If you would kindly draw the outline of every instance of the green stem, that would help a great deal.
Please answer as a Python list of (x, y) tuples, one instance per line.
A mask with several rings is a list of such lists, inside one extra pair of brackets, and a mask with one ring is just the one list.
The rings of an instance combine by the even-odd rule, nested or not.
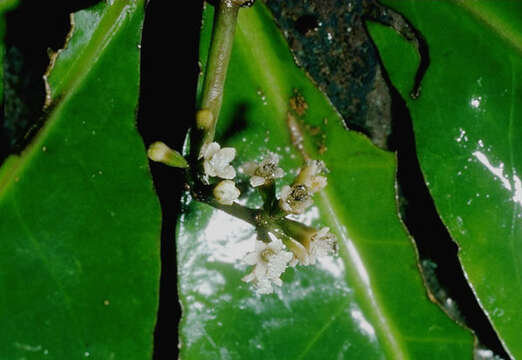
[(206, 122), (198, 124), (198, 131), (194, 132), (196, 139), (193, 147), (194, 151), (198, 151), (198, 155), (202, 146), (213, 141), (222, 103), (224, 86), (231, 53), (240, 5), (241, 2), (230, 0), (220, 0), (216, 9), (212, 39), (205, 76), (201, 105), (201, 109), (209, 111), (211, 115)]
[(318, 231), (316, 229), (294, 220), (286, 218), (275, 220), (275, 225), (279, 227), (283, 232), (303, 245), (308, 248), (312, 235)]
[(215, 208), (223, 211), (252, 225), (257, 228), (259, 220), (260, 211), (256, 209), (252, 209), (239, 204), (235, 203), (231, 205), (223, 205), (212, 199), (208, 199), (207, 204), (208, 204)]
[(220, 204), (214, 197), (212, 193), (213, 185), (206, 185), (196, 182), (190, 181), (191, 176), (189, 171), (187, 171), (187, 177), (189, 180), (190, 192), (194, 200), (207, 204), (215, 208), (223, 211), (252, 225), (257, 227), (265, 217), (260, 209), (254, 209), (235, 203), (228, 205)]

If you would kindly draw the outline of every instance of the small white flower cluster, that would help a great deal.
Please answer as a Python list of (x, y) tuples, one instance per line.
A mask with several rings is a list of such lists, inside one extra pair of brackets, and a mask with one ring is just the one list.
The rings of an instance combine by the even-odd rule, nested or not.
[[(241, 279), (246, 282), (253, 284), (258, 294), (268, 294), (273, 292), (273, 285), (282, 286), (281, 276), (288, 267), (294, 267), (298, 265), (312, 265), (316, 263), (317, 259), (335, 252), (337, 244), (335, 235), (330, 232), (328, 226), (317, 230), (298, 224), (298, 228), (304, 231), (292, 234), (292, 230), (287, 229), (289, 233), (273, 233), (274, 237), (271, 241), (267, 242), (256, 240), (255, 250), (245, 256), (244, 262), (255, 267), (250, 273)], [(213, 189), (214, 198), (222, 205), (231, 205), (238, 199), (240, 192), (233, 180), (237, 172), (231, 164), (236, 155), (236, 149), (229, 147), (222, 148), (216, 141), (202, 147), (199, 158), (203, 160), (204, 180), (208, 185), (210, 177), (222, 178)], [(291, 186), (286, 185), (282, 188), (279, 200), (279, 206), (285, 213), (300, 214), (313, 204), (312, 195), (326, 187), (327, 179), (323, 174), (327, 171), (322, 161), (308, 160), (295, 179)], [(277, 155), (271, 153), (259, 162), (247, 162), (240, 167), (241, 171), (250, 177), (249, 184), (253, 187), (273, 186), (275, 179), (284, 177), (284, 171), (278, 166), (279, 160)]]
[(327, 184), (327, 180), (325, 176), (321, 175), (327, 171), (322, 161), (314, 160), (308, 160), (304, 168), (303, 167), (291, 186), (286, 185), (282, 188), (280, 198), (279, 204), (282, 210), (292, 214), (302, 214), (307, 208), (311, 206), (313, 202), (312, 197), (313, 194), (323, 189)]
[[(262, 241), (256, 240), (255, 251), (246, 255), (244, 261), (246, 264), (254, 266), (253, 271), (241, 279), (248, 283), (252, 282), (258, 294), (269, 294), (273, 292), (273, 285), (282, 286), (281, 276), (288, 266), (293, 267), (299, 264), (302, 265), (314, 265), (319, 257), (326, 256), (337, 251), (337, 244), (335, 235), (330, 232), (327, 226), (312, 234), (308, 240), (303, 244), (292, 239), (288, 244), (288, 247), (279, 239), (273, 240), (268, 243)], [(290, 251), (285, 251), (287, 247)]]
[[(236, 175), (236, 171), (231, 164), (236, 155), (236, 150), (231, 147), (226, 147), (222, 148), (216, 141), (203, 146), (201, 150), (199, 158), (203, 158), (204, 180), (208, 183), (209, 177), (218, 177), (224, 179), (214, 188), (213, 195), (218, 202), (225, 205), (230, 205), (239, 198), (240, 192), (232, 180)], [(271, 183), (275, 179), (280, 178), (284, 176), (284, 171), (278, 167), (278, 157), (274, 154), (270, 154), (259, 163), (255, 162), (247, 162), (240, 168), (244, 173), (250, 176), (250, 184), (255, 187)]]
[[(291, 236), (283, 241), (278, 239), (267, 243), (256, 240), (256, 250), (245, 257), (245, 262), (250, 265), (254, 265), (253, 271), (244, 277), (243, 281), (252, 282), (258, 294), (267, 294), (273, 292), (273, 285), (282, 286), (280, 276), (288, 266), (293, 267), (297, 265), (314, 265), (319, 257), (326, 256), (337, 251), (337, 241), (335, 235), (331, 233), (328, 227), (324, 227), (319, 230), (311, 231), (304, 235), (296, 235), (294, 240)], [(291, 186), (286, 185), (282, 188), (279, 203), (281, 209), (288, 213), (295, 214), (301, 214), (313, 203), (312, 195), (321, 190), (327, 185), (327, 179), (323, 174), (327, 172), (323, 162), (309, 159), (299, 173)], [(242, 166), (243, 172), (250, 176), (250, 182), (253, 187), (261, 186), (283, 176), (283, 170), (277, 167), (278, 161), (277, 157), (271, 155), (260, 163), (248, 163)]]

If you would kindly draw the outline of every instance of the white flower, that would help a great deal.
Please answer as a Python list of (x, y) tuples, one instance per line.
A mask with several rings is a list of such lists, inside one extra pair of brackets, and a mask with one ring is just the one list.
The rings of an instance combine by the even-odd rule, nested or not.
[(242, 165), (242, 169), (244, 173), (250, 176), (250, 184), (254, 187), (260, 186), (266, 184), (270, 182), (274, 179), (284, 177), (284, 171), (277, 166), (279, 160), (275, 154), (271, 154), (259, 163), (255, 162), (248, 162)]
[(293, 258), (288, 265), (293, 267), (298, 264), (306, 266), (309, 265), (314, 265), (319, 257), (323, 257), (328, 255), (337, 251), (337, 241), (335, 235), (329, 231), (329, 227), (323, 227), (323, 228), (315, 232), (310, 236), (308, 236), (300, 241), (293, 240), (286, 244), (293, 253)]
[(293, 257), (293, 253), (283, 250), (285, 245), (279, 240), (275, 240), (268, 243), (256, 240), (255, 251), (246, 255), (243, 261), (250, 265), (254, 265), (253, 271), (249, 274), (243, 277), (242, 280), (248, 283), (252, 281), (258, 294), (268, 294), (273, 292), (272, 283), (278, 286), (282, 285), (281, 275), (285, 270)]
[(308, 252), (309, 258), (308, 260), (310, 264), (315, 264), (317, 258), (326, 256), (337, 251), (337, 240), (335, 235), (329, 231), (329, 227), (323, 227), (312, 236), (308, 248)]
[(220, 204), (227, 205), (232, 205), (235, 200), (237, 200), (240, 194), (240, 190), (236, 187), (234, 182), (230, 180), (222, 180), (218, 185), (214, 187), (213, 194), (215, 198)]
[(227, 147), (221, 148), (219, 144), (215, 142), (213, 142), (203, 146), (200, 154), (200, 158), (204, 158), (203, 166), (204, 166), (205, 177), (219, 177), (225, 179), (232, 179), (235, 177), (236, 173), (235, 169), (229, 163), (235, 158), (236, 152), (235, 148)]
[(281, 190), (280, 198), (279, 202), (281, 209), (287, 212), (294, 214), (302, 214), (308, 207), (312, 205), (313, 201), (311, 197), (311, 194), (306, 185), (300, 184), (295, 184), (291, 186), (285, 185)]
[(287, 185), (282, 188), (279, 203), (282, 210), (294, 214), (302, 214), (308, 207), (312, 205), (312, 197), (313, 193), (320, 191), (327, 185), (327, 180), (325, 176), (319, 175), (327, 171), (322, 161), (314, 160), (308, 160), (305, 166), (301, 169), (292, 186)]
[(305, 167), (302, 168), (294, 183), (302, 184), (306, 185), (309, 190), (313, 193), (317, 192), (323, 189), (327, 184), (327, 179), (325, 176), (319, 175), (327, 171), (326, 167), (322, 161), (314, 160), (308, 160)]

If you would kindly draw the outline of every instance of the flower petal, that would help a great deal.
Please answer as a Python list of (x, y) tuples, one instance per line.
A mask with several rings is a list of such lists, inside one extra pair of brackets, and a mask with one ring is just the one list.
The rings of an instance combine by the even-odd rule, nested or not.
[(217, 142), (213, 142), (203, 146), (201, 150), (200, 158), (203, 157), (206, 159), (209, 159), (220, 150), (220, 146)]
[(219, 157), (223, 161), (227, 163), (231, 162), (235, 157), (236, 155), (236, 149), (232, 147), (224, 147), (226, 148), (222, 148), (215, 156)]
[(253, 272), (248, 274), (243, 277), (242, 278), (241, 280), (248, 283), (252, 281), (256, 278)]
[(244, 163), (241, 167), (241, 171), (245, 174), (249, 176), (253, 176), (258, 166), (259, 165), (255, 162), (246, 162), (248, 163)]
[(236, 174), (236, 172), (232, 165), (227, 165), (222, 168), (217, 170), (216, 172), (217, 176), (218, 176), (224, 179), (231, 179), (235, 178)]
[(250, 180), (250, 183), (252, 187), (257, 187), (262, 185), (266, 183), (265, 178), (258, 176), (252, 176)]

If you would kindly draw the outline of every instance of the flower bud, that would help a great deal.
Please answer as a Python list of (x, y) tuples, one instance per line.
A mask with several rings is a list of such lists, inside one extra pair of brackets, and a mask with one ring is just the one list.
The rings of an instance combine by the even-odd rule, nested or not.
[(232, 205), (235, 200), (237, 200), (240, 194), (240, 190), (236, 187), (234, 182), (230, 180), (223, 180), (214, 188), (213, 193), (214, 197), (220, 204), (227, 205)]
[(214, 117), (211, 111), (207, 109), (202, 109), (197, 112), (196, 117), (196, 122), (198, 129), (205, 130), (210, 128), (213, 122)]
[(187, 168), (188, 164), (181, 154), (176, 151), (172, 149), (162, 142), (157, 141), (150, 145), (148, 149), (147, 154), (150, 160), (168, 165), (174, 167), (183, 168)]

